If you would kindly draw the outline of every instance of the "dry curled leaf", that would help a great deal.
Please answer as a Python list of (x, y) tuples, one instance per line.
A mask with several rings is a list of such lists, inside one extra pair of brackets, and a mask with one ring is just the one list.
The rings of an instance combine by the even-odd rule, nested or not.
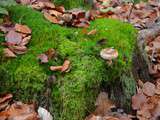
[(50, 70), (53, 71), (61, 71), (63, 67), (61, 66), (50, 66)]
[(65, 60), (62, 66), (61, 72), (66, 72), (70, 67), (70, 61), (69, 60)]

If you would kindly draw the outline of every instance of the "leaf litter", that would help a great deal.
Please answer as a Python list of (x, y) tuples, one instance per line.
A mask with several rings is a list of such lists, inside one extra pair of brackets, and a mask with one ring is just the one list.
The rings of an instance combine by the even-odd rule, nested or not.
[[(30, 5), (32, 8), (42, 12), (45, 18), (52, 23), (57, 24), (70, 26), (87, 28), (90, 24), (90, 21), (96, 18), (101, 18), (103, 17), (117, 19), (124, 21), (129, 22), (139, 29), (143, 29), (152, 26), (160, 16), (160, 3), (154, 0), (149, 0), (147, 3), (141, 2), (133, 6), (133, 3), (127, 3), (121, 2), (117, 0), (110, 1), (106, 0), (97, 0), (94, 5), (94, 9), (87, 11), (80, 9), (65, 10), (64, 6), (56, 6), (48, 0), (40, 1), (42, 0), (17, 0), (20, 4)], [(143, 83), (140, 88), (137, 89), (137, 94), (132, 97), (132, 108), (137, 111), (137, 118), (141, 120), (154, 120), (159, 119), (160, 113), (160, 64), (160, 49), (160, 36), (148, 41), (145, 49), (148, 55), (148, 56), (152, 63), (149, 67), (149, 71), (152, 76), (156, 79), (156, 84), (149, 82)], [(100, 102), (96, 102), (97, 109), (90, 115), (85, 120), (95, 120), (99, 119), (106, 120), (131, 120), (133, 116), (118, 112), (112, 112), (112, 107), (115, 105), (108, 98), (107, 93), (101, 93), (98, 98)], [(9, 48), (5, 50), (6, 55), (8, 54), (13, 57), (16, 57), (16, 54), (21, 53), (21, 52), (15, 52), (18, 48), (17, 46), (22, 42), (21, 46), (25, 46), (31, 38), (27, 34), (31, 34), (30, 29), (27, 30), (25, 26), (18, 25), (17, 27), (11, 27), (7, 28), (3, 27), (0, 27), (1, 31), (7, 32), (8, 36), (11, 36), (8, 40), (6, 36), (6, 43), (3, 44)], [(55, 71), (59, 71), (64, 72), (70, 69), (70, 61), (65, 60), (62, 66), (50, 66), (50, 70)], [(48, 63), (49, 58), (50, 59), (46, 53), (37, 56), (41, 63)], [(24, 36), (17, 33), (25, 33), (29, 37), (24, 39), (24, 43), (20, 38)], [(87, 33), (85, 30), (85, 34), (92, 35), (96, 34), (97, 30), (93, 30)], [(16, 39), (12, 40), (12, 36), (16, 36)], [(12, 32), (9, 34), (10, 30)], [(24, 53), (25, 47), (23, 52)]]
[(10, 22), (9, 18), (8, 19), (9, 22), (5, 22), (1, 25), (0, 26), (0, 31), (4, 32), (5, 34), (5, 42), (1, 43), (7, 48), (4, 48), (3, 51), (4, 57), (9, 58), (14, 58), (18, 56), (16, 55), (24, 54), (26, 53), (28, 49), (27, 49), (26, 45), (30, 42), (31, 38), (31, 34), (32, 32), (30, 28), (28, 26), (16, 23), (16, 24)]
[(13, 95), (9, 93), (10, 94), (0, 94), (0, 120), (53, 120), (53, 118), (51, 114), (45, 109), (41, 107), (36, 107), (38, 106), (34, 103), (31, 103), (27, 104), (23, 103), (20, 101), (13, 101)]

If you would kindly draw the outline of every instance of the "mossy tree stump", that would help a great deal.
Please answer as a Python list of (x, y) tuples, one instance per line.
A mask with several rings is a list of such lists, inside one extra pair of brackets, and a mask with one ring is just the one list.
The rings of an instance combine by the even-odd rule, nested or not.
[[(17, 6), (10, 9), (13, 21), (19, 23), (25, 24), (29, 26), (32, 30), (32, 39), (28, 46), (29, 50), (25, 55), (19, 56), (15, 59), (6, 60), (1, 53), (0, 66), (0, 78), (1, 76), (0, 85), (0, 92), (9, 92), (13, 93), (16, 99), (27, 101), (28, 100), (41, 100), (42, 97), (44, 97), (45, 85), (47, 80), (50, 75), (54, 74), (57, 78), (56, 84), (52, 85), (51, 92), (51, 99), (53, 107), (51, 111), (54, 116), (55, 120), (83, 120), (87, 112), (91, 111), (94, 105), (95, 99), (100, 89), (103, 80), (112, 86), (119, 81), (123, 81), (123, 89), (127, 98), (125, 102), (129, 102), (128, 98), (134, 93), (134, 89), (135, 85), (131, 74), (132, 62), (132, 55), (134, 48), (135, 43), (136, 31), (131, 25), (116, 20), (106, 19), (100, 19), (92, 22), (88, 30), (97, 29), (97, 34), (89, 36), (83, 34), (81, 29), (64, 27), (50, 23), (44, 19), (40, 12), (31, 9), (23, 6)], [(119, 55), (118, 59), (114, 61), (112, 66), (108, 66), (105, 61), (100, 58), (99, 53), (101, 49), (107, 47), (113, 47), (119, 51)], [(58, 60), (52, 61), (45, 65), (40, 65), (37, 59), (38, 55), (48, 50), (49, 48), (53, 48), (57, 50), (58, 54)], [(49, 65), (61, 65), (66, 58), (70, 60), (72, 65), (70, 73), (61, 74), (63, 73), (49, 71)], [(96, 43), (102, 39), (106, 39), (106, 43), (102, 45)], [(0, 50), (2, 54), (3, 46), (0, 46)], [(0, 41), (4, 41), (4, 38), (0, 38)], [(115, 88), (120, 86), (114, 86)]]

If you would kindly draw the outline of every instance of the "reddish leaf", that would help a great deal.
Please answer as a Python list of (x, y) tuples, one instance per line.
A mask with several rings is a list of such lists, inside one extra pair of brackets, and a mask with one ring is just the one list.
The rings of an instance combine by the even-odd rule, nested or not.
[(21, 34), (18, 33), (12, 30), (8, 32), (5, 38), (6, 42), (8, 42), (12, 44), (18, 44), (16, 45), (20, 44), (20, 43), (22, 39), (22, 38)]
[(48, 56), (45, 54), (40, 54), (38, 57), (38, 58), (40, 61), (40, 63), (48, 63)]

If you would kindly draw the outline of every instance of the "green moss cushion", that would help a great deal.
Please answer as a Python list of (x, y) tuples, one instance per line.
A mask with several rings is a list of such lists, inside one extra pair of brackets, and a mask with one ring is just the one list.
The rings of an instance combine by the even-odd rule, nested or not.
[[(122, 75), (126, 75), (130, 76), (131, 63), (133, 49), (136, 32), (132, 26), (128, 24), (120, 22), (116, 20), (106, 19), (99, 19), (95, 21), (91, 22), (89, 30), (97, 29), (97, 34), (89, 36), (82, 34), (82, 29), (65, 27), (53, 24), (44, 19), (40, 12), (31, 9), (23, 6), (17, 6), (10, 9), (13, 21), (17, 23), (27, 24), (32, 30), (32, 39), (28, 46), (28, 52), (24, 55), (20, 55), (15, 59), (7, 60), (3, 58), (2, 54), (1, 54), (0, 73), (0, 92), (12, 92), (15, 96), (16, 99), (20, 99), (25, 101), (30, 100), (39, 100), (43, 95), (43, 91), (45, 91), (45, 84), (48, 77), (53, 74), (57, 76), (57, 83), (52, 86), (52, 98), (51, 98), (53, 106), (52, 114), (54, 114), (55, 120), (82, 120), (93, 105), (98, 92), (102, 81), (112, 82), (116, 80), (120, 80)], [(112, 66), (108, 66), (104, 60), (100, 58), (99, 53), (101, 49), (107, 47), (113, 47), (119, 51), (119, 55), (118, 59), (114, 61)], [(41, 65), (38, 63), (37, 56), (38, 55), (48, 50), (49, 48), (53, 48), (57, 50), (58, 54), (58, 59), (50, 62), (45, 65)], [(58, 72), (53, 72), (49, 71), (49, 65), (61, 65), (67, 57), (71, 62), (71, 72), (63, 74)], [(97, 42), (102, 39), (106, 39), (106, 43), (102, 45), (97, 44)], [(0, 41), (5, 40), (1, 36)], [(2, 52), (2, 47), (1, 45), (0, 50)]]

